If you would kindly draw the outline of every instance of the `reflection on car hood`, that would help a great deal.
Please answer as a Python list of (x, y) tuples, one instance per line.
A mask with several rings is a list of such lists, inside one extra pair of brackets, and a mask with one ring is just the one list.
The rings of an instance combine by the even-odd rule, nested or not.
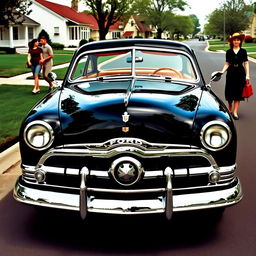
[(159, 143), (190, 144), (191, 130), (196, 110), (198, 106), (201, 95), (201, 89), (197, 88), (188, 92), (178, 95), (159, 93), (133, 92), (129, 100), (129, 104), (125, 106), (124, 101), (125, 93), (109, 93), (93, 95), (84, 94), (68, 89), (63, 90), (60, 100), (60, 115), (64, 137), (64, 144), (100, 142), (119, 137), (131, 137), (143, 139), (147, 141)]

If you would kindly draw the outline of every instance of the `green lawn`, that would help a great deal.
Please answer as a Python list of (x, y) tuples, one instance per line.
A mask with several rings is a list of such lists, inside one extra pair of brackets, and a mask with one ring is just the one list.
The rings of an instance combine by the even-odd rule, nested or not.
[[(216, 51), (223, 50), (225, 51), (229, 49), (229, 45), (228, 42), (225, 42), (225, 46), (224, 48), (224, 43), (223, 41), (215, 40), (210, 40), (208, 41), (209, 45), (209, 50), (212, 51)], [(249, 54), (252, 52), (256, 52), (256, 43), (243, 43), (242, 47), (246, 49)]]
[[(31, 71), (31, 70), (25, 67), (25, 63), (26, 61), (27, 55), (23, 54), (0, 54), (0, 76), (5, 77), (13, 76)], [(65, 63), (70, 62), (70, 61), (72, 57), (72, 51), (56, 51), (53, 59), (54, 65), (62, 64)]]
[(53, 70), (54, 74), (55, 72), (57, 76), (57, 79), (62, 80), (63, 80), (68, 68), (66, 68), (68, 67), (64, 68)]
[(41, 93), (36, 95), (31, 95), (31, 86), (23, 85), (0, 85), (0, 109), (2, 110), (0, 113), (0, 148), (6, 143), (14, 139), (18, 136), (20, 125), (22, 121), (28, 112), (41, 98), (47, 94), (47, 88), (41, 88)]
[[(58, 69), (53, 70), (54, 74), (55, 72), (57, 76), (57, 79), (61, 79), (60, 80), (64, 79), (64, 77), (67, 71), (68, 67), (64, 68)], [(108, 60), (114, 57), (112, 56), (104, 56), (98, 59), (99, 63), (103, 63), (103, 62)]]

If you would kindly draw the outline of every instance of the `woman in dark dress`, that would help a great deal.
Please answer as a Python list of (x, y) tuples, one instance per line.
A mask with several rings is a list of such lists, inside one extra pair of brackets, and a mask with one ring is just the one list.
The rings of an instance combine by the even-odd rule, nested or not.
[(32, 94), (36, 94), (40, 93), (39, 82), (39, 75), (41, 70), (41, 66), (40, 62), (43, 58), (43, 53), (41, 48), (39, 48), (39, 42), (37, 39), (33, 39), (29, 44), (29, 49), (27, 58), (27, 62), (28, 64), (31, 68), (34, 78), (34, 88), (32, 92)]
[(247, 53), (245, 49), (241, 48), (244, 39), (244, 35), (238, 33), (234, 33), (228, 40), (230, 44), (230, 49), (226, 53), (226, 62), (221, 72), (222, 74), (227, 70), (226, 82), (225, 93), (225, 97), (228, 102), (228, 108), (231, 114), (232, 113), (235, 120), (239, 119), (238, 115), (238, 111), (239, 105), (241, 100), (243, 100), (242, 93), (243, 89), (246, 84), (246, 80), (250, 80), (249, 73), (249, 64), (247, 56)]

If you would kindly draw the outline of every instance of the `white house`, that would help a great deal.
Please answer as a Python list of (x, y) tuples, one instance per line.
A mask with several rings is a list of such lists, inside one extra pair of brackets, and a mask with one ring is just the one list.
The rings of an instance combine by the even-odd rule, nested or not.
[(90, 37), (90, 30), (94, 28), (94, 24), (90, 24), (90, 19), (84, 13), (80, 13), (74, 8), (63, 5), (57, 4), (44, 0), (32, 0), (32, 4), (30, 9), (33, 11), (29, 15), (30, 18), (38, 22), (40, 26), (36, 28), (36, 34), (38, 35), (43, 28), (49, 35), (52, 41), (64, 44), (66, 46), (73, 45), (78, 46), (81, 39), (86, 39), (87, 41)]
[[(71, 7), (43, 0), (32, 0), (32, 5), (30, 6), (31, 12), (25, 19), (25, 21), (20, 25), (10, 24), (8, 28), (0, 25), (0, 47), (8, 47), (12, 48), (23, 47), (27, 47), (28, 43), (31, 39), (36, 38), (42, 29), (43, 29), (50, 35), (51, 41), (63, 44), (66, 46), (78, 46), (81, 39), (89, 40), (91, 38), (95, 40), (99, 40), (98, 26), (97, 22), (92, 16), (82, 12), (78, 12), (77, 1), (74, 0)], [(118, 23), (110, 27), (109, 33), (107, 34), (106, 39), (121, 38), (122, 27)]]

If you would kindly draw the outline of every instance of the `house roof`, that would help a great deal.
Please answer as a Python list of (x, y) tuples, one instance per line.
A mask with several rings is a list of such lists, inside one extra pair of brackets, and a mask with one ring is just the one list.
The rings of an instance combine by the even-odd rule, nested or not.
[(90, 24), (89, 21), (87, 17), (84, 13), (78, 12), (69, 7), (64, 5), (58, 4), (44, 0), (34, 0), (37, 2), (47, 8), (64, 18), (79, 24), (88, 25)]
[(133, 16), (134, 20), (135, 20), (136, 24), (138, 27), (139, 31), (144, 32), (150, 32), (152, 31), (148, 25), (146, 24), (142, 18), (137, 16)]
[(23, 24), (34, 25), (38, 25), (40, 24), (29, 17), (28, 16), (24, 16), (24, 20), (25, 19), (23, 23)]
[[(95, 30), (98, 29), (98, 25), (94, 17), (91, 15), (84, 12), (78, 12), (73, 9), (70, 7), (63, 5), (54, 3), (44, 0), (34, 0), (38, 3), (49, 9), (57, 14), (70, 21), (78, 24), (91, 26), (90, 27), (90, 28)], [(117, 29), (118, 29), (119, 24), (117, 23), (110, 27), (110, 30)]]

